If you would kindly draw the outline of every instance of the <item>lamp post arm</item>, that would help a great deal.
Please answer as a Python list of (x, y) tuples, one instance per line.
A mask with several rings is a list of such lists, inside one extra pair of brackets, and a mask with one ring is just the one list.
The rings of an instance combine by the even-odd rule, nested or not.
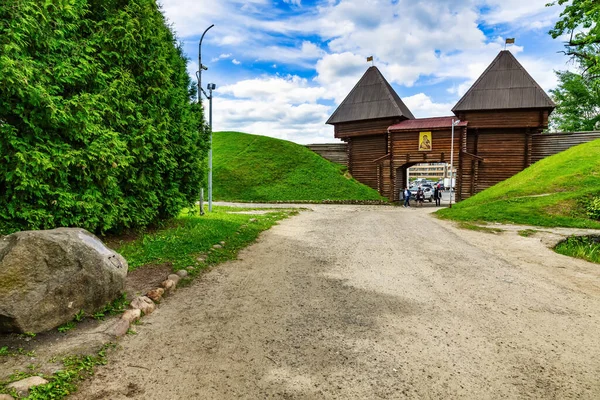
[(199, 43), (199, 61), (198, 70), (199, 68), (198, 75), (198, 100), (200, 103), (201, 97), (201, 93), (202, 93), (206, 94), (202, 88), (201, 79), (201, 75), (203, 67), (202, 60), (201, 51), (201, 47), (203, 39), (208, 30), (209, 30), (215, 25), (213, 24), (207, 28), (202, 35), (200, 40)]

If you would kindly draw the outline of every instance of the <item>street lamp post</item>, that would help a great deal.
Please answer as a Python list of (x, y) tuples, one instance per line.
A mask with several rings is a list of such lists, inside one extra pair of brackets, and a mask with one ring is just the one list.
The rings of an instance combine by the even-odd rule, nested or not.
[(212, 121), (213, 107), (212, 103), (213, 97), (212, 91), (216, 89), (216, 85), (213, 83), (209, 83), (207, 86), (209, 93), (208, 97), (209, 101), (209, 129), (210, 133), (209, 138), (209, 148), (208, 161), (209, 165), (208, 176), (208, 184), (209, 212), (212, 212), (212, 151), (213, 153), (212, 144)]
[(453, 166), (454, 134), (455, 126), (459, 124), (462, 121), (452, 119), (452, 123), (451, 144), (451, 150), (450, 171), (450, 191), (449, 208), (453, 207), (452, 206), (453, 184)]
[(201, 47), (204, 36), (215, 24), (211, 24), (203, 33), (199, 42), (199, 62), (198, 60), (199, 69), (196, 74), (197, 78), (198, 94), (198, 103), (202, 103), (202, 93), (210, 100), (209, 123), (210, 130), (209, 145), (209, 156), (208, 165), (209, 169), (208, 174), (208, 185), (209, 207), (209, 212), (212, 212), (212, 91), (217, 87), (213, 84), (209, 84), (207, 87), (211, 95), (207, 95), (202, 88), (201, 79), (202, 70), (207, 70), (208, 68), (202, 64)]

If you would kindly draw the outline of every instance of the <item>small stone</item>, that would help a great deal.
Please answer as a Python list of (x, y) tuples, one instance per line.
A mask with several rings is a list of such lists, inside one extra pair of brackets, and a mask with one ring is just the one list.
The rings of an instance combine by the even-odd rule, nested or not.
[(188, 272), (185, 270), (180, 270), (175, 273), (182, 278), (186, 278), (184, 277), (188, 276)]
[(252, 218), (248, 221), (251, 223), (257, 222), (257, 219), (256, 218)]
[(126, 310), (121, 317), (121, 319), (123, 319), (131, 323), (140, 319), (141, 317), (141, 310), (139, 309), (129, 309), (131, 310)]
[(179, 275), (175, 274), (171, 274), (167, 277), (168, 280), (172, 280), (176, 283), (174, 284), (177, 285), (181, 279)]
[(206, 261), (206, 257), (204, 256), (200, 256), (195, 259), (199, 262), (204, 262)]
[(48, 383), (48, 381), (38, 376), (33, 376), (19, 381), (13, 382), (5, 387), (10, 390), (15, 390), (20, 397), (24, 397), (28, 396), (30, 388), (36, 386), (43, 385)]
[(226, 242), (225, 241), (221, 241), (220, 244), (223, 246), (225, 246)]
[(164, 288), (165, 292), (170, 292), (176, 288), (176, 284), (173, 280), (169, 279), (167, 279), (161, 283), (162, 288)]
[(155, 309), (155, 305), (151, 299), (145, 296), (140, 296), (132, 301), (129, 306), (134, 309), (139, 309), (144, 315), (148, 315), (152, 313)]
[(161, 299), (163, 294), (164, 294), (164, 289), (162, 288), (158, 288), (151, 290), (147, 293), (146, 292), (146, 296), (155, 302), (160, 302)]
[(189, 271), (193, 271), (195, 268), (192, 266), (188, 266), (186, 269)]
[(216, 244), (211, 247), (214, 249), (218, 249), (222, 248), (222, 245), (220, 244)]
[(110, 335), (116, 337), (120, 337), (125, 335), (129, 329), (130, 326), (130, 322), (124, 319), (118, 319), (113, 325), (108, 328), (106, 332)]
[(11, 396), (7, 394), (0, 394), (0, 400), (13, 400), (15, 399)]

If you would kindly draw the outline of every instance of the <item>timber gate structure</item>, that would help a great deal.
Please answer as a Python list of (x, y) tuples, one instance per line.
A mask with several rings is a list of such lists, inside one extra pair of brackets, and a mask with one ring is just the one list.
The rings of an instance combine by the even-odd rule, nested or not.
[[(454, 164), (456, 168), (456, 195), (459, 202), (518, 173), (539, 159), (539, 154), (546, 154), (536, 148), (544, 140), (535, 140), (548, 125), (548, 117), (556, 105), (510, 52), (505, 50), (501, 52), (473, 85), (452, 109), (454, 116), (416, 119), (376, 67), (370, 67), (326, 123), (333, 125), (335, 137), (347, 142), (347, 164), (349, 171), (355, 179), (375, 189), (391, 200), (399, 200), (403, 188), (407, 186), (407, 168), (419, 163), (450, 162), (452, 145), (454, 149)], [(454, 144), (451, 140), (451, 127), (454, 120), (462, 121), (455, 126)]]

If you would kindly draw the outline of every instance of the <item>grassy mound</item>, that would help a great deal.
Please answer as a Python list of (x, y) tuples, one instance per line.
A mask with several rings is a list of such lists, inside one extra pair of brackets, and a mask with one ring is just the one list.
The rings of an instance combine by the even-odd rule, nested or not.
[(591, 228), (600, 229), (600, 220), (593, 218), (593, 199), (600, 197), (600, 140), (595, 140), (539, 161), (520, 173), (448, 209), (438, 210), (438, 215), (444, 218), (466, 221), (484, 221), (505, 222), (541, 226), (553, 226)]
[(313, 201), (336, 200), (384, 200), (376, 191), (344, 175), (345, 168), (326, 160), (303, 146), (287, 141), (267, 137), (236, 132), (215, 132), (213, 139), (213, 181), (214, 199), (224, 201)]

